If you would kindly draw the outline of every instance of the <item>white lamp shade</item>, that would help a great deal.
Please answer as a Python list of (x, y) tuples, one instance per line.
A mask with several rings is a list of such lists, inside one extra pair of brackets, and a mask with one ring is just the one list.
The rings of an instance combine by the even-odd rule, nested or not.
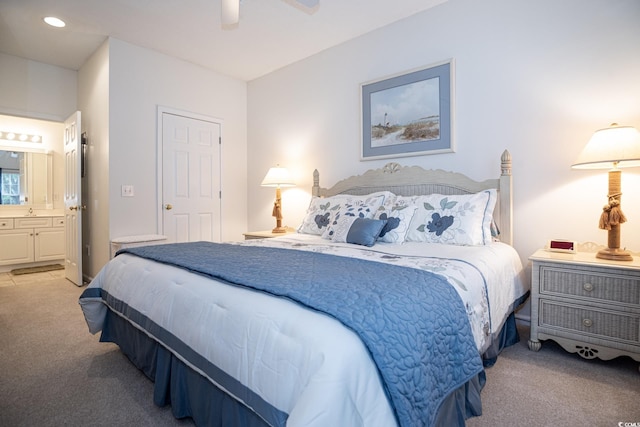
[(640, 166), (640, 132), (633, 127), (627, 126), (619, 126), (613, 123), (609, 128), (601, 129), (595, 132), (585, 147), (572, 167), (578, 169), (609, 169), (613, 167), (636, 167)]
[(277, 166), (270, 168), (262, 182), (260, 186), (271, 187), (287, 187), (296, 186), (289, 172), (286, 168)]

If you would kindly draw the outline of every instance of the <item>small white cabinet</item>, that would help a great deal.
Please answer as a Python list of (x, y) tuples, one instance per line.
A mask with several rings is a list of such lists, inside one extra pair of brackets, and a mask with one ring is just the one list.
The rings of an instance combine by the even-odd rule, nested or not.
[(38, 262), (60, 260), (64, 259), (65, 244), (64, 217), (16, 217), (12, 218), (0, 218), (0, 266)]

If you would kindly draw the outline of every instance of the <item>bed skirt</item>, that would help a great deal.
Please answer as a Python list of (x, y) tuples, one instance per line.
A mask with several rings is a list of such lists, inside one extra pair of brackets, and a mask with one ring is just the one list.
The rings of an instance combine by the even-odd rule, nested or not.
[[(122, 351), (138, 369), (154, 382), (154, 404), (161, 407), (171, 404), (172, 414), (178, 419), (191, 417), (197, 426), (218, 427), (264, 427), (269, 425), (250, 409), (221, 390), (199, 373), (193, 370), (167, 349), (111, 310), (107, 310), (107, 314), (100, 339), (101, 342), (112, 342), (118, 345)], [(465, 426), (465, 419), (482, 414), (480, 393), (487, 379), (483, 370), (478, 375), (449, 395), (443, 402), (439, 409), (435, 425)], [(485, 366), (491, 366), (502, 348), (516, 343), (519, 339), (515, 323), (515, 318), (512, 313), (505, 323), (491, 353), (496, 354), (484, 359)]]
[(221, 427), (232, 426), (264, 427), (269, 425), (245, 406), (222, 391), (200, 374), (192, 369), (156, 341), (112, 311), (108, 310), (103, 330), (100, 338), (100, 342), (112, 342), (118, 345), (122, 351), (138, 369), (154, 382), (154, 404), (160, 407), (170, 405), (174, 417), (179, 419), (191, 417), (197, 426)]

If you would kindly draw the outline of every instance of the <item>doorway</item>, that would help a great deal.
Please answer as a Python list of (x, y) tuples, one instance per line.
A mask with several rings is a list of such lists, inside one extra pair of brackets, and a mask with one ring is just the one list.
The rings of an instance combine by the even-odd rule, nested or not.
[(160, 204), (158, 224), (161, 228), (160, 233), (167, 236), (169, 242), (213, 241), (218, 243), (221, 239), (221, 120), (162, 107), (158, 109), (158, 197)]

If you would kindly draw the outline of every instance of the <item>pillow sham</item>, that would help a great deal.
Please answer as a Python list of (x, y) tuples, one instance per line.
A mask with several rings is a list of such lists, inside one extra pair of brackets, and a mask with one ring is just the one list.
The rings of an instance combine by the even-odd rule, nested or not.
[(351, 216), (341, 216), (336, 222), (333, 228), (333, 233), (330, 239), (334, 242), (343, 243), (349, 243), (366, 246), (370, 247), (374, 245), (386, 223), (386, 220), (379, 220), (363, 218)]
[(436, 194), (425, 196), (420, 196), (415, 199), (416, 211), (412, 220), (406, 237), (406, 241), (412, 241), (461, 245), (486, 245), (492, 242), (491, 225), (497, 197), (496, 189), (492, 189), (473, 194), (463, 195), (444, 195)]
[(322, 237), (326, 239), (331, 239), (334, 233), (334, 227), (339, 219), (345, 216), (350, 217), (356, 217), (366, 219), (371, 219), (375, 213), (384, 202), (384, 196), (378, 195), (379, 196), (368, 197), (361, 199), (350, 199), (341, 206), (337, 211), (333, 219), (324, 231)]
[(382, 207), (378, 210), (374, 216), (375, 219), (386, 220), (386, 224), (380, 234), (378, 240), (383, 242), (392, 243), (404, 243), (409, 227), (411, 221), (417, 208), (413, 202), (412, 198), (397, 196), (386, 200)]
[(338, 211), (348, 204), (352, 205), (357, 203), (361, 204), (369, 199), (374, 200), (379, 200), (379, 204), (373, 209), (377, 209), (385, 198), (385, 194), (377, 194), (374, 196), (364, 196), (340, 195), (323, 198), (314, 196), (311, 200), (304, 218), (301, 224), (298, 228), (298, 233), (318, 235), (322, 235), (327, 229), (330, 224), (334, 221)]

